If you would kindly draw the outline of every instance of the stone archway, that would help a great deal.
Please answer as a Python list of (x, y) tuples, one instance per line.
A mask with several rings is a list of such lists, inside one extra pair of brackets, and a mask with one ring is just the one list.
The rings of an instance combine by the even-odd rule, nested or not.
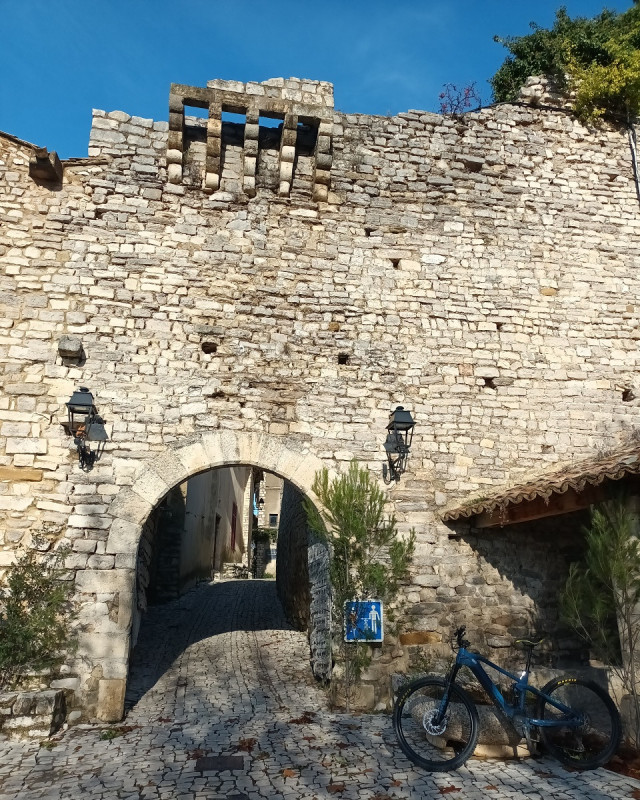
[(289, 482), (314, 502), (316, 498), (311, 489), (315, 473), (324, 466), (322, 462), (310, 452), (304, 443), (292, 438), (224, 430), (196, 434), (173, 444), (153, 458), (141, 464), (131, 486), (121, 490), (111, 503), (109, 510), (111, 520), (105, 552), (116, 556), (116, 568), (108, 571), (86, 570), (76, 576), (76, 588), (82, 593), (100, 593), (101, 586), (107, 583), (118, 595), (117, 613), (109, 612), (112, 622), (93, 644), (89, 651), (78, 655), (97, 677), (91, 683), (92, 687), (87, 693), (85, 705), (104, 721), (116, 721), (122, 718), (129, 657), (129, 646), (135, 602), (135, 582), (136, 560), (143, 524), (153, 509), (174, 486), (201, 472), (219, 467), (238, 465), (250, 465), (275, 473)]

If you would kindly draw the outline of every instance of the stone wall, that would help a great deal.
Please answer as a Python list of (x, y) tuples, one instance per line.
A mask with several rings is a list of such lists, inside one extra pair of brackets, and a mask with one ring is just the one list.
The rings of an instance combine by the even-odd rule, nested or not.
[(329, 553), (326, 543), (322, 541), (308, 528), (306, 514), (303, 507), (304, 495), (288, 481), (284, 485), (278, 541), (277, 579), (278, 594), (289, 621), (299, 629), (308, 631), (310, 650), (310, 658), (313, 674), (318, 678), (325, 681), (330, 679), (332, 666), (331, 643), (331, 589), (329, 571)]
[(65, 720), (66, 713), (65, 692), (61, 690), (47, 690), (49, 691), (19, 692), (11, 692), (0, 694), (0, 735), (16, 739), (25, 738), (45, 739), (60, 729)]
[[(436, 620), (435, 647), (458, 622), (480, 630), (538, 591), (500, 572), (462, 609), (452, 565), (473, 573), (481, 561), (473, 542), (439, 521), (444, 507), (615, 445), (638, 426), (639, 214), (626, 131), (584, 128), (563, 110), (503, 105), (454, 119), (414, 110), (389, 118), (334, 112), (328, 85), (276, 80), (276, 84), (220, 84), (172, 91), (169, 123), (95, 111), (88, 158), (66, 161), (61, 184), (28, 174), (35, 148), (10, 136), (0, 136), (0, 568), (6, 568), (36, 532), (73, 548), (66, 567), (75, 572), (81, 624), (79, 656), (66, 667), (81, 685), (74, 701), (88, 713), (116, 717), (127, 672), (137, 546), (146, 518), (171, 488), (208, 467), (244, 464), (279, 473), (307, 495), (318, 466), (340, 471), (354, 457), (380, 475), (387, 414), (399, 403), (411, 410), (417, 424), (407, 472), (387, 493), (402, 532), (415, 528), (418, 536), (413, 578), (404, 595), (410, 605), (429, 603), (429, 610), (407, 616), (414, 634)], [(110, 435), (104, 453), (91, 471), (80, 471), (71, 439), (64, 433), (65, 402), (80, 383), (91, 388)], [(254, 118), (262, 91), (274, 101), (266, 111), (284, 121), (278, 147)], [(186, 135), (185, 104), (209, 107), (206, 130)], [(221, 115), (236, 108), (247, 117), (242, 134)], [(81, 339), (80, 356), (58, 346), (65, 335)], [(541, 559), (541, 548), (530, 541), (522, 543), (522, 557)], [(407, 655), (397, 646), (388, 657), (400, 663)]]
[(310, 591), (308, 561), (308, 544), (307, 523), (303, 505), (304, 496), (288, 482), (284, 483), (278, 532), (276, 576), (278, 595), (288, 620), (295, 627), (300, 630), (305, 630), (309, 627)]

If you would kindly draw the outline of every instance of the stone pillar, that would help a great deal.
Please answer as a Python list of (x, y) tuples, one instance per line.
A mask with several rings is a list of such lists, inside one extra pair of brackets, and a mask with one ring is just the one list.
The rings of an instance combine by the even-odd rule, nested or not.
[(243, 188), (246, 196), (253, 197), (256, 193), (256, 174), (258, 154), (259, 120), (259, 114), (258, 110), (249, 109), (246, 115), (244, 149)]
[(182, 164), (184, 143), (183, 142), (184, 114), (184, 104), (183, 97), (177, 93), (171, 92), (169, 98), (169, 125), (167, 155), (167, 176), (169, 183), (178, 184), (182, 182)]
[(284, 119), (280, 150), (279, 196), (284, 197), (289, 196), (293, 178), (297, 132), (298, 116), (291, 113), (286, 113)]
[(221, 154), (222, 110), (221, 103), (211, 102), (209, 105), (209, 114), (207, 126), (207, 133), (204, 187), (206, 192), (210, 193), (218, 190), (220, 182)]
[(333, 124), (331, 120), (321, 120), (319, 124), (315, 155), (315, 167), (314, 178), (313, 199), (320, 202), (326, 201), (328, 197), (328, 190), (330, 183), (330, 179), (332, 162), (331, 141), (332, 130)]

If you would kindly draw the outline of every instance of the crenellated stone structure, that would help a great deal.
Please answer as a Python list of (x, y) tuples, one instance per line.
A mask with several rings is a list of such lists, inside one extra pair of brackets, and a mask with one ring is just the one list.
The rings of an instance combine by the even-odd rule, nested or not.
[(305, 80), (277, 78), (261, 83), (213, 80), (204, 88), (172, 84), (169, 103), (169, 129), (167, 147), (167, 176), (170, 183), (181, 184), (183, 177), (183, 164), (185, 148), (185, 107), (205, 108), (209, 111), (206, 126), (206, 153), (203, 182), (204, 192), (216, 192), (220, 187), (222, 168), (223, 140), (222, 133), (224, 112), (245, 117), (241, 176), (242, 191), (249, 197), (255, 196), (259, 143), (260, 118), (282, 119), (278, 163), (278, 196), (288, 197), (291, 190), (300, 127), (309, 126), (315, 132), (313, 188), (313, 198), (321, 202), (327, 199), (331, 165), (331, 139), (333, 123), (333, 88), (331, 84)]
[[(337, 473), (354, 457), (381, 476), (387, 413), (399, 403), (412, 410), (417, 427), (406, 473), (387, 492), (402, 533), (416, 529), (417, 547), (411, 581), (403, 588), (403, 625), (375, 657), (365, 679), (386, 688), (389, 673), (409, 666), (410, 657), (436, 658), (446, 652), (450, 627), (466, 621), (477, 644), (500, 656), (513, 633), (543, 626), (561, 657), (577, 657), (576, 645), (558, 627), (556, 598), (569, 562), (580, 549), (580, 515), (544, 528), (514, 526), (479, 532), (442, 523), (443, 509), (618, 444), (635, 431), (640, 420), (640, 304), (638, 200), (626, 130), (586, 129), (561, 108), (507, 104), (454, 118), (414, 110), (388, 118), (334, 112), (330, 84), (278, 79), (261, 84), (212, 81), (206, 88), (172, 86), (168, 123), (95, 110), (88, 158), (63, 161), (60, 183), (54, 156), (6, 134), (0, 138), (0, 568), (7, 569), (37, 533), (72, 549), (66, 564), (79, 604), (79, 650), (64, 668), (65, 688), (77, 716), (115, 719), (121, 715), (136, 601), (136, 558), (147, 520), (173, 487), (210, 468), (240, 465), (274, 472), (313, 500), (312, 477), (322, 465)], [(79, 384), (90, 387), (110, 435), (103, 454), (90, 471), (79, 470), (74, 444), (63, 428), (66, 401)], [(191, 106), (209, 109), (206, 121), (188, 113)], [(51, 181), (29, 173), (38, 162)], [(282, 128), (259, 124), (275, 118)], [(244, 125), (226, 116), (242, 113)]]

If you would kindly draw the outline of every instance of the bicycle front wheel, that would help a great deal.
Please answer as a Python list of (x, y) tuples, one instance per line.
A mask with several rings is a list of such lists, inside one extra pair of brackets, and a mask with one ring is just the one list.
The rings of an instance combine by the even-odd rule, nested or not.
[[(578, 769), (594, 769), (607, 763), (616, 752), (621, 738), (621, 723), (619, 714), (610, 696), (596, 683), (575, 678), (559, 678), (548, 683), (541, 691), (550, 698), (571, 709), (572, 714), (568, 715), (555, 707), (544, 697), (539, 698), (536, 715), (539, 719), (552, 720), (558, 725), (539, 728), (542, 741), (548, 752), (563, 763)], [(581, 718), (578, 728), (570, 723), (576, 714)]]
[(443, 721), (437, 722), (437, 716), (448, 682), (439, 678), (422, 678), (409, 684), (400, 690), (393, 712), (393, 726), (402, 751), (416, 764), (430, 771), (446, 771), (455, 769), (465, 763), (474, 751), (478, 736), (478, 715), (475, 705), (465, 692), (454, 684), (450, 688), (449, 702)]

